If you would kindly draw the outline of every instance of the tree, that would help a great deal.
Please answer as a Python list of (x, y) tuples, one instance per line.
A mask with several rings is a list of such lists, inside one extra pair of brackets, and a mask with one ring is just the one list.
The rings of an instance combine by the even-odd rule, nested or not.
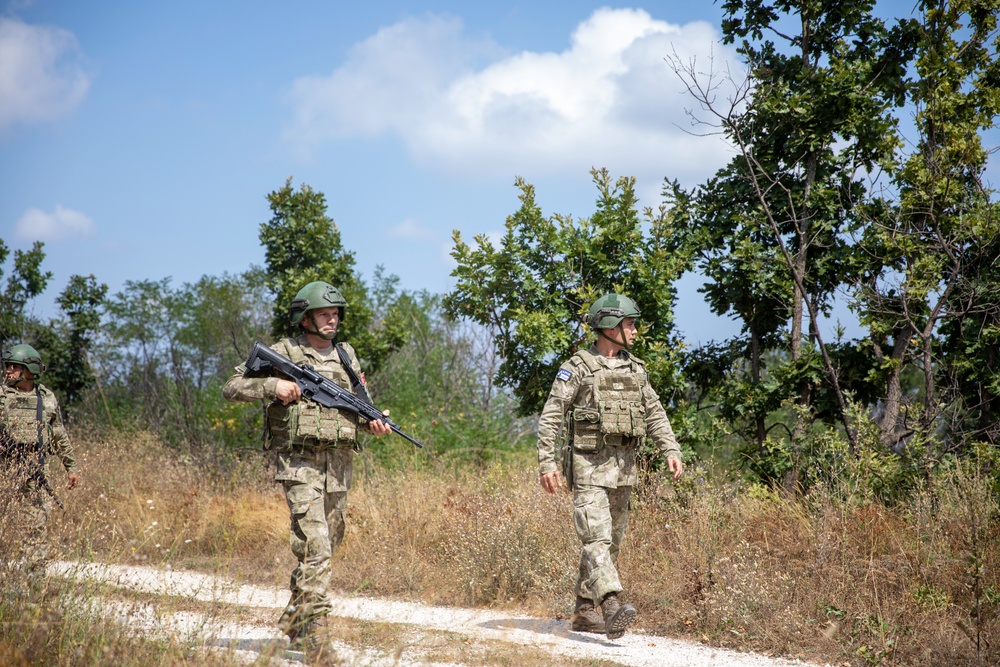
[[(860, 224), (853, 207), (865, 194), (864, 177), (890, 158), (898, 142), (892, 109), (904, 101), (904, 76), (912, 51), (912, 30), (908, 23), (889, 28), (872, 14), (874, 1), (730, 0), (724, 3), (724, 42), (736, 44), (748, 67), (748, 77), (727, 106), (718, 104), (714, 80), (702, 78), (692, 65), (673, 62), (693, 96), (715, 117), (726, 137), (736, 146), (739, 155), (700, 192), (694, 226), (707, 225), (711, 231), (692, 234), (692, 241), (703, 259), (699, 267), (717, 281), (707, 287), (717, 311), (735, 310), (743, 319), (752, 384), (762, 383), (761, 360), (770, 345), (788, 350), (787, 367), (778, 371), (785, 382), (773, 385), (778, 392), (794, 389), (798, 418), (790, 438), (794, 442), (803, 438), (812, 415), (818, 373), (835, 398), (836, 412), (853, 447), (857, 436), (848, 418), (848, 408), (835, 359), (819, 327), (837, 289), (847, 282), (859, 267), (846, 239)], [(767, 432), (757, 411), (752, 431), (760, 450)], [(766, 411), (783, 397), (779, 393), (760, 405)], [(731, 276), (746, 277), (751, 286)]]
[[(947, 434), (953, 448), (975, 438), (997, 440), (998, 376), (1000, 365), (995, 346), (1000, 338), (1000, 277), (995, 266), (999, 248), (1000, 220), (993, 193), (983, 184), (988, 155), (981, 138), (1000, 112), (1000, 63), (997, 56), (997, 4), (970, 0), (921, 2), (922, 21), (916, 27), (915, 79), (910, 87), (917, 138), (914, 149), (890, 174), (891, 185), (865, 208), (867, 226), (858, 243), (871, 259), (858, 284), (858, 313), (870, 332), (869, 348), (879, 361), (888, 386), (880, 421), (882, 444), (895, 448), (915, 432)], [(911, 364), (916, 364), (923, 380), (919, 401), (906, 401), (900, 386), (900, 375)]]
[(102, 309), (108, 288), (106, 284), (98, 283), (94, 275), (86, 276), (73, 275), (57, 301), (64, 315), (62, 319), (51, 322), (49, 327), (45, 329), (47, 341), (41, 345), (48, 351), (44, 355), (49, 361), (46, 382), (61, 395), (60, 404), (67, 416), (72, 416), (75, 408), (86, 390), (95, 384), (96, 378), (90, 364), (90, 352), (101, 323)]
[[(14, 250), (14, 260), (12, 270), (0, 294), (0, 346), (6, 347), (9, 343), (22, 341), (26, 334), (26, 325), (24, 310), (29, 301), (43, 293), (52, 276), (52, 272), (43, 272), (40, 267), (45, 257), (42, 242), (35, 242), (29, 251)], [(3, 277), (3, 267), (10, 252), (5, 243), (0, 238), (0, 277)]]
[[(633, 178), (611, 179), (606, 169), (591, 172), (599, 193), (596, 212), (588, 219), (557, 215), (546, 218), (535, 201), (535, 188), (518, 177), (515, 182), (522, 206), (506, 220), (506, 231), (497, 248), (485, 234), (475, 237), (475, 249), (463, 241), (458, 231), (453, 235), (456, 287), (445, 297), (445, 309), (454, 318), (466, 318), (486, 328), (494, 338), (495, 350), (501, 362), (496, 371), (496, 384), (512, 389), (522, 416), (539, 412), (559, 365), (584, 344), (587, 335), (581, 320), (597, 297), (609, 291), (624, 292), (636, 301), (642, 313), (641, 332), (635, 353), (649, 362), (647, 367), (654, 385), (668, 392), (680, 385), (676, 363), (680, 344), (674, 331), (673, 306), (675, 291), (672, 284), (688, 264), (676, 241), (673, 226), (674, 211), (665, 204), (656, 212), (647, 209), (643, 217), (637, 212)], [(644, 218), (650, 229), (644, 233)]]
[(267, 195), (272, 213), (271, 219), (260, 226), (260, 240), (265, 249), (265, 280), (274, 297), (272, 330), (276, 337), (298, 334), (289, 323), (288, 308), (297, 292), (311, 281), (324, 281), (338, 287), (349, 305), (344, 319), (339, 328), (338, 339), (349, 339), (363, 357), (362, 362), (367, 369), (377, 368), (389, 353), (405, 341), (405, 333), (397, 330), (373, 330), (373, 315), (364, 283), (355, 272), (354, 254), (344, 249), (339, 231), (334, 221), (326, 213), (327, 206), (325, 196), (304, 183), (295, 193), (288, 178), (284, 187)]

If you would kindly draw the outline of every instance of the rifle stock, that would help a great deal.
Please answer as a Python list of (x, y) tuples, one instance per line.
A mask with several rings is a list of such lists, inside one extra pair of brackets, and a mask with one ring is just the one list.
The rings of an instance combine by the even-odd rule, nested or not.
[(299, 366), (260, 342), (256, 341), (246, 362), (244, 377), (267, 377), (276, 371), (287, 377), (298, 385), (304, 398), (314, 401), (325, 407), (348, 410), (371, 421), (381, 420), (395, 433), (406, 439), (419, 448), (423, 447), (422, 443), (402, 431), (399, 426), (371, 404), (316, 372), (310, 365)]

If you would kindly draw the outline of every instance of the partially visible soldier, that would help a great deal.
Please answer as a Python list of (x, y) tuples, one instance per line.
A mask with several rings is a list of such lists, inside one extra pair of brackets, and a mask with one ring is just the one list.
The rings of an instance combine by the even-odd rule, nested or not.
[[(347, 494), (351, 486), (353, 457), (359, 427), (377, 436), (391, 433), (391, 428), (382, 421), (367, 422), (350, 411), (328, 408), (304, 399), (296, 382), (280, 377), (244, 378), (245, 364), (224, 385), (223, 396), (230, 401), (266, 401), (266, 437), (277, 458), (276, 482), (282, 483), (291, 518), (290, 546), (298, 562), (290, 577), (290, 600), (278, 623), (296, 648), (313, 648), (333, 606), (327, 591), (331, 575), (331, 556), (344, 537)], [(291, 323), (301, 329), (300, 336), (280, 340), (270, 348), (299, 365), (310, 364), (319, 374), (367, 399), (367, 391), (356, 354), (349, 343), (333, 343), (348, 303), (337, 289), (326, 282), (312, 282), (303, 287), (292, 302), (289, 313)]]
[(29, 572), (41, 574), (49, 557), (46, 525), (55, 494), (50, 484), (47, 455), (57, 455), (68, 474), (67, 488), (71, 490), (79, 485), (79, 476), (73, 449), (62, 422), (58, 402), (54, 394), (36, 379), (46, 370), (35, 348), (21, 343), (3, 352), (4, 379), (0, 395), (0, 460), (5, 480), (15, 484), (25, 504), (24, 513), (28, 531), (22, 550)]
[(641, 314), (633, 301), (622, 294), (605, 294), (589, 309), (588, 324), (597, 334), (597, 342), (587, 350), (580, 350), (559, 368), (539, 420), (537, 449), (541, 485), (547, 493), (556, 493), (563, 483), (556, 461), (556, 449), (566, 428), (570, 443), (563, 455), (566, 479), (574, 494), (574, 524), (582, 545), (572, 626), (575, 631), (605, 633), (609, 639), (620, 638), (635, 619), (638, 611), (630, 604), (621, 604), (617, 595), (623, 590), (616, 567), (620, 545), (626, 533), (632, 488), (638, 481), (635, 459), (638, 445), (648, 436), (658, 446), (676, 480), (684, 472), (680, 450), (658, 395), (650, 384), (642, 361), (630, 354), (636, 335), (636, 320)]

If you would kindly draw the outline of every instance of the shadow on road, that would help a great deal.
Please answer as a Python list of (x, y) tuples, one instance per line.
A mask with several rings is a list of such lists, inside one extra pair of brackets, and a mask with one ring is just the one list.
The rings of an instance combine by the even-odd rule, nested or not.
[(592, 633), (573, 632), (570, 621), (530, 618), (510, 618), (493, 620), (480, 623), (479, 627), (495, 630), (523, 630), (558, 637), (583, 643), (605, 645), (610, 643), (604, 635)]

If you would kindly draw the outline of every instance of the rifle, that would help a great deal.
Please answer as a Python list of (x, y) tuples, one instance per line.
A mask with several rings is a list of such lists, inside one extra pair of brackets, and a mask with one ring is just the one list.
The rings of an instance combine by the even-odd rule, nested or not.
[[(47, 492), (61, 509), (65, 509), (45, 475), (45, 448), (43, 438), (43, 405), (40, 391), (36, 384), (36, 397), (37, 401), (36, 416), (38, 434), (37, 441), (38, 464), (28, 477), (28, 481), (35, 480), (37, 484)], [(27, 466), (28, 450), (27, 445), (16, 441), (2, 424), (0, 424), (0, 460), (5, 461), (10, 460), (14, 463), (23, 466)]]
[(286, 376), (298, 385), (304, 397), (328, 408), (344, 409), (359, 415), (371, 421), (381, 420), (394, 432), (412, 443), (419, 448), (423, 448), (423, 444), (402, 431), (400, 427), (370, 403), (319, 374), (309, 365), (298, 365), (259, 342), (256, 341), (246, 362), (246, 369), (243, 376), (249, 378), (270, 376), (274, 370)]

